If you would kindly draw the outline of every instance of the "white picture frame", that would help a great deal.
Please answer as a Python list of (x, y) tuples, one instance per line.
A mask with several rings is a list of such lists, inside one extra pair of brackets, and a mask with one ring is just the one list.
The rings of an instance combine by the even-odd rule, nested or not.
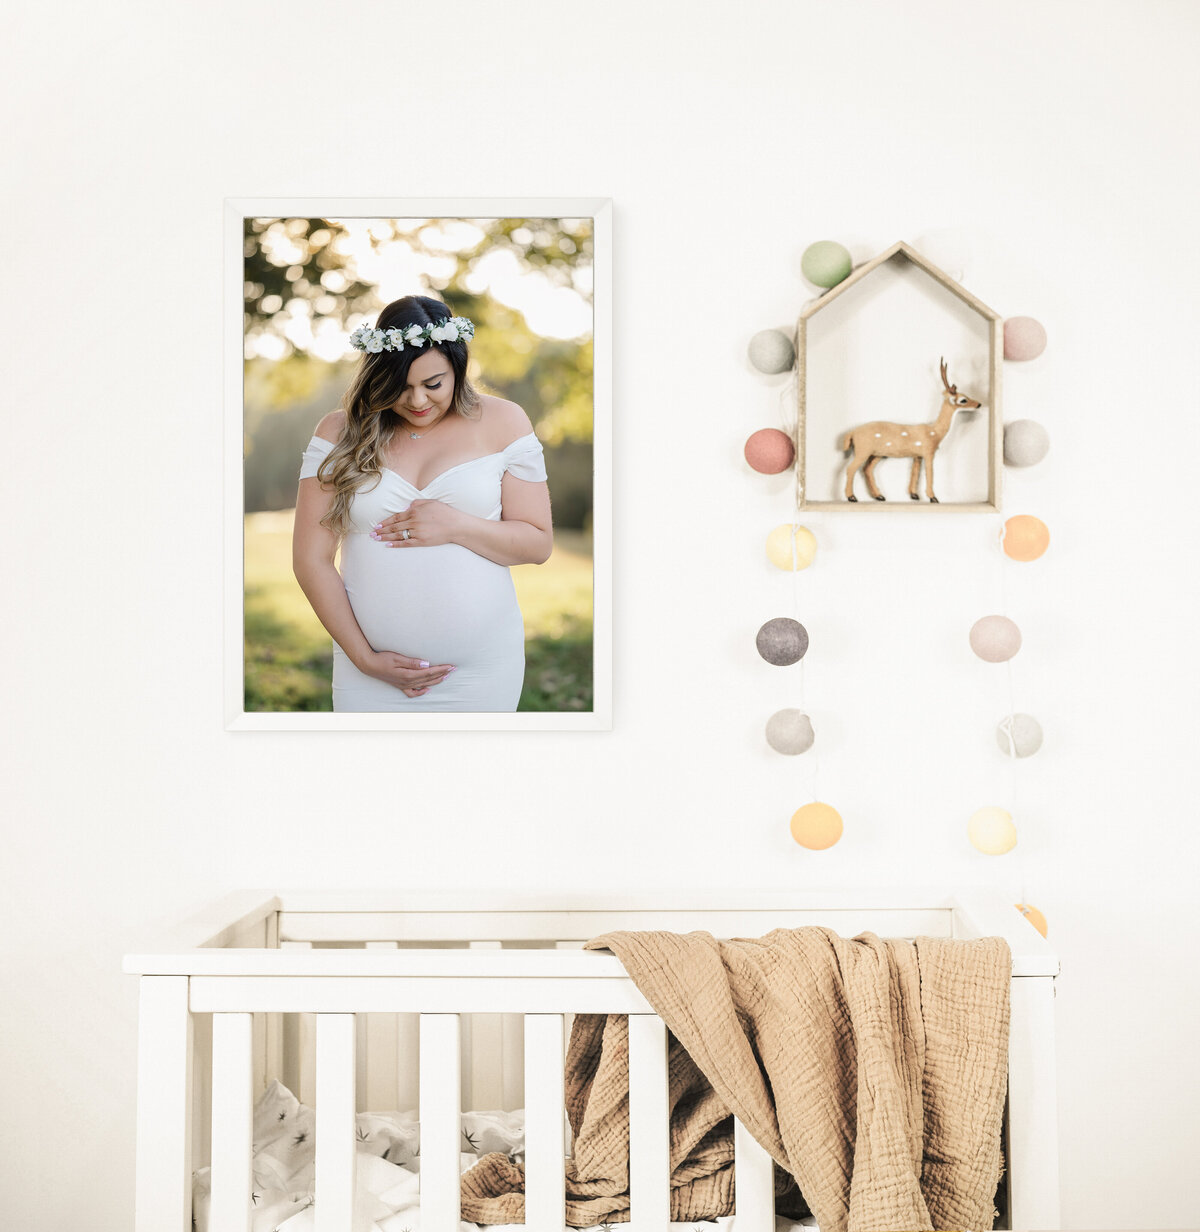
[[(226, 731), (281, 730), (399, 731), (470, 730), (528, 731), (553, 730), (611, 731), (612, 727), (612, 201), (605, 198), (237, 198), (224, 199), (223, 247), (224, 463), (224, 682), (223, 693)], [(244, 230), (246, 218), (591, 218), (593, 222), (593, 336), (594, 358), (593, 409), (593, 703), (591, 711), (416, 713), (249, 711), (245, 709), (244, 598), (244, 354)]]

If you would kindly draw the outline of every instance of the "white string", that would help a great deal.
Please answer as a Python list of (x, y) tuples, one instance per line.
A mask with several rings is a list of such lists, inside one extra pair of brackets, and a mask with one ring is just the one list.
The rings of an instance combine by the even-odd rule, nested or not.
[[(1008, 699), (1008, 714), (1000, 724), (1009, 745), (1010, 803), (1010, 812), (1018, 821), (1019, 829), (1028, 825), (1022, 810), (1018, 791), (1019, 775), (1017, 767), (1018, 760), (1013, 725), (1016, 713), (1013, 657), (1005, 662)], [(1001, 520), (997, 541), (999, 591), (1002, 613), (1009, 617), (1009, 610), (1006, 580), (1008, 559), (1003, 547), (1006, 534), (1006, 523)], [(1015, 861), (1020, 890), (1019, 903), (1027, 904), (1026, 868), (1019, 832), (1015, 853)]]
[[(800, 528), (798, 508), (793, 515), (791, 530), (791, 551), (793, 618), (803, 625), (800, 619), (801, 613), (797, 535)], [(814, 802), (819, 800), (819, 755), (816, 750), (818, 742), (814, 733), (813, 744), (808, 752), (812, 754), (809, 788), (809, 792)], [(805, 670), (806, 655), (799, 660), (799, 679), (798, 694), (799, 710), (811, 719), (806, 705)]]

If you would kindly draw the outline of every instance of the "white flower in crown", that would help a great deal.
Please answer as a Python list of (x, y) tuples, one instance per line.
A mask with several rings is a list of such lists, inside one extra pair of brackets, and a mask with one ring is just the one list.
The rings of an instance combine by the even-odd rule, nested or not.
[(385, 336), (383, 331), (375, 329), (368, 336), (366, 342), (366, 351), (373, 353), (377, 353), (381, 351), (385, 348)]
[(403, 331), (398, 328), (392, 328), (385, 331), (389, 344), (389, 349), (398, 350), (404, 350), (404, 340)]
[(434, 326), (430, 333), (430, 342), (454, 342), (459, 340), (459, 329), (452, 317)]
[(366, 325), (361, 325), (352, 332), (349, 340), (351, 345), (357, 349), (365, 349), (366, 339), (371, 335), (371, 328)]
[(404, 338), (407, 343), (416, 346), (422, 346), (425, 342), (424, 328), (417, 325), (413, 325), (404, 330)]
[(473, 338), (475, 332), (473, 323), (467, 317), (457, 316), (451, 317), (448, 323), (455, 326), (461, 339), (466, 340)]

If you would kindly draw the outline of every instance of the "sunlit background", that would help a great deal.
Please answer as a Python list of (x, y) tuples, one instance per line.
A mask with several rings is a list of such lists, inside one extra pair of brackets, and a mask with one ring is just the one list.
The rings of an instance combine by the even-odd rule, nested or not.
[(526, 627), (526, 672), (519, 711), (584, 711), (592, 709), (592, 220), (588, 218), (399, 219), (261, 218), (245, 222), (244, 277), (245, 706), (252, 711), (331, 710), (332, 645), (296, 582), (291, 569), (291, 534), (301, 455), (322, 415), (337, 407), (360, 358), (347, 339), (361, 323), (373, 324), (382, 306), (407, 294), (431, 295), (476, 323), (468, 375), (480, 389), (514, 400), (526, 410), (545, 449), (555, 528), (555, 549), (547, 564), (516, 566), (512, 572)]

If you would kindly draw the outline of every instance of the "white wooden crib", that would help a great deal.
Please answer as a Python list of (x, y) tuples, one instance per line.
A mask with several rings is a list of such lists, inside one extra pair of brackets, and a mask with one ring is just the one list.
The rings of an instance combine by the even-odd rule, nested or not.
[[(564, 1201), (563, 1057), (568, 1018), (579, 1011), (630, 1014), (631, 1232), (666, 1232), (670, 1218), (665, 1028), (611, 954), (580, 950), (585, 939), (616, 929), (706, 930), (719, 937), (758, 937), (776, 927), (829, 926), (847, 938), (867, 929), (884, 938), (1005, 936), (1013, 955), (1009, 1082), (1006, 1124), (1007, 1228), (1059, 1228), (1058, 1162), (1053, 1001), (1058, 962), (1047, 943), (1009, 903), (980, 894), (767, 892), (705, 899), (703, 907), (676, 897), (527, 896), (304, 891), (236, 894), (123, 964), (140, 979), (136, 1232), (188, 1232), (194, 1169), (210, 1162), (212, 1232), (244, 1232), (250, 1225), (252, 1101), (276, 1077), (316, 1109), (316, 1232), (349, 1232), (355, 1189), (355, 1115), (357, 1110), (418, 1107), (421, 1131), (421, 1225), (425, 1232), (459, 1232), (460, 1108), (525, 1108), (526, 1220), (531, 1232), (562, 1232)], [(771, 1159), (735, 1124), (736, 1232), (774, 1230)]]

